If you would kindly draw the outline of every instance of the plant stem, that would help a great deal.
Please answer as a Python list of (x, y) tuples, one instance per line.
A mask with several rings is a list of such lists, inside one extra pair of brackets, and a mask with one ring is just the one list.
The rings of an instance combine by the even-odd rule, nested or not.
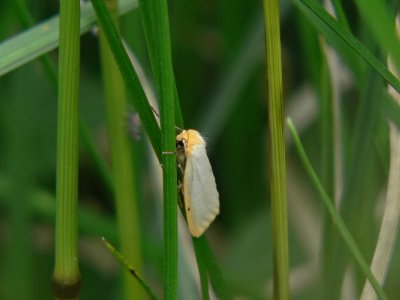
[(78, 298), (80, 286), (80, 275), (78, 263), (77, 222), (78, 168), (78, 122), (79, 88), (80, 39), (79, 20), (80, 4), (78, 0), (60, 0), (60, 41), (59, 64), (59, 84), (58, 107), (57, 158), (56, 199), (57, 203), (56, 216), (55, 259), (55, 265), (53, 279), (55, 298), (60, 299), (73, 299)]
[(102, 0), (91, 0), (94, 9), (95, 9), (99, 24), (102, 29), (103, 30), (114, 56), (126, 85), (126, 87), (130, 94), (129, 100), (131, 100), (134, 107), (137, 111), (140, 117), (143, 126), (158, 158), (161, 162), (161, 156), (160, 131), (151, 107), (148, 102), (135, 70), (123, 45), (122, 40), (115, 25)]
[(160, 109), (161, 135), (163, 175), (164, 217), (164, 298), (173, 300), (177, 298), (177, 292), (178, 274), (177, 270), (178, 258), (177, 202), (177, 170), (175, 153), (176, 149), (175, 140), (175, 103), (174, 78), (172, 65), (167, 0), (156, 0), (153, 9), (154, 16), (158, 21), (155, 31), (157, 55), (159, 59), (155, 68), (160, 72), (159, 81), (159, 89), (161, 104)]
[(264, 0), (264, 11), (266, 43), (267, 72), (268, 88), (268, 111), (270, 142), (270, 174), (272, 217), (273, 255), (273, 280), (273, 289), (274, 299), (289, 299), (289, 278), (288, 237), (286, 187), (285, 139), (284, 130), (282, 86), (282, 71), (281, 58), (280, 35), (279, 4), (277, 0)]
[[(126, 130), (126, 126), (122, 126), (126, 121), (127, 106), (124, 83), (106, 39), (103, 30), (100, 30), (100, 42), (101, 58), (103, 70), (103, 76), (108, 124), (108, 135), (111, 153), (112, 171), (114, 187), (114, 194), (116, 206), (118, 224), (119, 238), (123, 255), (133, 264), (138, 272), (142, 272), (141, 244), (136, 197), (134, 172), (130, 146), (129, 136)], [(143, 298), (143, 291), (138, 282), (130, 275), (128, 271), (124, 271), (124, 281), (125, 299), (139, 299)], [(107, 4), (114, 22), (118, 27), (117, 10), (117, 1), (113, 0), (107, 0)]]

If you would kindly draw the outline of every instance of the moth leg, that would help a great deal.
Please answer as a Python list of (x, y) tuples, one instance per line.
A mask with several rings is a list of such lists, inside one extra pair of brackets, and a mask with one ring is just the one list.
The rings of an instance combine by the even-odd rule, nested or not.
[(181, 182), (179, 181), (177, 188), (178, 188), (178, 204), (182, 211), (186, 210), (185, 209), (185, 207), (183, 199), (183, 186)]
[[(182, 178), (184, 175), (184, 170), (181, 164), (178, 162), (177, 164), (178, 168), (180, 170), (180, 174)], [(179, 185), (182, 185), (182, 183), (179, 183)]]

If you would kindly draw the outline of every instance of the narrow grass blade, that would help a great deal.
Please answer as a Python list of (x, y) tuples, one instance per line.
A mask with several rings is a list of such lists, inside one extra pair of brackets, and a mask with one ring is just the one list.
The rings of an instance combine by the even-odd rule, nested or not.
[(343, 7), (341, 3), (341, 0), (331, 0), (337, 19), (342, 26), (348, 30), (350, 30), (350, 27), (347, 20)]
[[(39, 24), (12, 38), (1, 43), (0, 46), (0, 76), (1, 76), (13, 70), (58, 47), (59, 43), (59, 16), (55, 16), (46, 21)], [(80, 17), (80, 30), (81, 34), (88, 32), (95, 25), (96, 19), (95, 13), (91, 4), (88, 2), (82, 5)], [(137, 0), (119, 0), (119, 14), (125, 14), (138, 6)]]
[(148, 102), (135, 70), (134, 69), (131, 63), (128, 55), (123, 45), (122, 40), (110, 15), (102, 0), (91, 0), (97, 15), (100, 26), (103, 30), (114, 56), (126, 85), (127, 89), (130, 93), (131, 97), (129, 99), (137, 111), (147, 134), (158, 158), (161, 162), (161, 136), (160, 131), (151, 107)]
[(149, 297), (153, 300), (158, 300), (158, 298), (155, 293), (151, 288), (144, 280), (142, 276), (137, 272), (135, 270), (132, 266), (122, 254), (103, 237), (102, 240), (103, 242), (107, 248), (114, 256), (120, 263), (124, 268), (128, 270), (131, 275), (135, 278), (147, 293)]
[(205, 300), (209, 300), (210, 298), (209, 293), (209, 289), (207, 272), (206, 268), (203, 262), (201, 261), (200, 261), (202, 257), (201, 253), (198, 252), (199, 248), (195, 247), (194, 248), (195, 254), (197, 262), (199, 273), (201, 290), (202, 294), (202, 299)]
[(204, 235), (200, 237), (192, 239), (195, 250), (196, 248), (196, 253), (201, 253), (201, 258), (202, 262), (206, 267), (211, 282), (219, 299), (226, 300), (233, 299), (231, 292), (226, 284), (226, 283), (219, 268), (210, 248), (210, 246), (205, 236)]
[[(400, 93), (400, 82), (375, 55), (337, 21), (327, 13), (325, 9), (315, 0), (292, 0), (297, 7), (309, 17), (310, 21), (314, 24), (315, 28), (330, 42), (333, 47), (345, 47), (345, 52), (352, 51), (364, 60), (377, 72), (391, 85)], [(358, 67), (353, 65), (352, 70), (357, 70), (355, 75), (362, 75), (362, 70)]]
[(287, 124), (293, 138), (294, 143), (305, 168), (310, 178), (318, 192), (325, 207), (328, 211), (341, 236), (343, 239), (354, 258), (357, 264), (361, 270), (368, 279), (380, 299), (384, 300), (388, 299), (383, 290), (372, 273), (368, 265), (350, 232), (343, 220), (338, 213), (335, 208), (332, 201), (324, 189), (305, 152), (295, 128), (291, 120), (287, 119)]
[[(158, 36), (157, 31), (159, 20), (157, 13), (157, 10), (153, 9), (158, 5), (156, 0), (149, 0), (143, 1), (139, 0), (143, 26), (148, 50), (149, 54), (150, 62), (155, 79), (158, 94), (161, 94), (160, 86), (161, 82), (161, 73), (158, 64), (160, 60), (160, 54), (158, 50), (160, 43), (157, 36)], [(175, 117), (176, 125), (181, 128), (184, 128), (184, 124), (180, 106), (180, 104), (174, 76), (173, 81), (174, 97)]]
[(387, 2), (378, 0), (355, 0), (357, 6), (363, 18), (364, 22), (367, 26), (379, 45), (382, 51), (390, 54), (395, 66), (400, 67), (400, 44), (395, 32), (395, 15), (392, 10), (389, 9)]

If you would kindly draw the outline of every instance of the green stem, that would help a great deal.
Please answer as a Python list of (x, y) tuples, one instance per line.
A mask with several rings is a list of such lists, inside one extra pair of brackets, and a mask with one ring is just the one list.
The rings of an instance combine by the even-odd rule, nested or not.
[(56, 217), (55, 257), (54, 280), (54, 291), (56, 299), (74, 299), (78, 297), (80, 284), (80, 275), (78, 263), (77, 222), (78, 168), (78, 122), (79, 88), (80, 39), (79, 22), (80, 4), (78, 0), (60, 0), (60, 41), (59, 64), (59, 85), (58, 106), (57, 161), (56, 196), (57, 206)]
[[(95, 164), (106, 186), (109, 191), (113, 191), (113, 188), (108, 170), (93, 141), (88, 127), (84, 119), (80, 117), (79, 122), (80, 135), (86, 149), (89, 153)], [(14, 6), (16, 10), (21, 23), (25, 27), (33, 26), (35, 24), (33, 19), (28, 10), (27, 5), (25, 0), (10, 1)], [(56, 72), (56, 68), (49, 55), (45, 54), (39, 58), (50, 82), (56, 91), (57, 89), (58, 81), (58, 77)], [(81, 13), (81, 21), (83, 17)], [(82, 21), (81, 24), (82, 27)]]
[[(124, 83), (106, 39), (102, 30), (100, 30), (100, 42), (101, 58), (103, 70), (103, 80), (105, 92), (106, 107), (108, 123), (108, 136), (110, 145), (112, 169), (118, 226), (119, 236), (122, 252), (127, 259), (131, 262), (140, 273), (142, 269), (141, 244), (135, 186), (134, 172), (130, 146), (130, 139), (128, 133), (123, 125), (126, 120), (127, 106)], [(143, 298), (143, 291), (138, 282), (126, 271), (124, 273), (124, 281), (125, 299)], [(110, 10), (114, 23), (118, 24), (117, 13), (117, 1), (113, 0), (108, 0), (106, 3)]]
[(129, 57), (123, 45), (122, 40), (115, 25), (102, 0), (91, 0), (93, 6), (97, 15), (99, 24), (102, 29), (103, 30), (114, 56), (131, 97), (129, 99), (138, 113), (142, 122), (144, 128), (148, 136), (158, 158), (161, 162), (161, 156), (160, 131), (151, 107), (148, 102), (143, 89), (138, 78), (137, 74), (132, 65)]
[(282, 86), (282, 72), (280, 40), (280, 32), (279, 5), (278, 0), (264, 0), (264, 11), (266, 43), (267, 72), (268, 88), (268, 109), (269, 129), (271, 145), (269, 162), (270, 166), (271, 199), (272, 215), (273, 257), (273, 289), (274, 299), (289, 299), (289, 277), (288, 236), (286, 188), (285, 138), (284, 131)]
[(161, 142), (163, 153), (162, 157), (163, 173), (164, 218), (164, 299), (177, 299), (178, 271), (178, 239), (177, 216), (177, 172), (175, 152), (176, 151), (175, 138), (175, 103), (174, 78), (172, 65), (167, 0), (157, 0), (154, 9), (154, 15), (158, 22), (155, 31), (157, 45), (156, 49), (159, 59), (156, 68), (160, 72), (159, 81), (159, 89), (161, 104), (160, 116), (161, 118)]

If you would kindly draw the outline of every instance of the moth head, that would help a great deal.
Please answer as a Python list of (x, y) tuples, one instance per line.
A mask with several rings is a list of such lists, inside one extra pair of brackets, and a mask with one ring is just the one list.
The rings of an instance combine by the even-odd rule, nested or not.
[(176, 140), (177, 158), (179, 164), (183, 167), (184, 167), (186, 159), (186, 154), (187, 138), (187, 134), (185, 134), (185, 129), (181, 134), (177, 135)]

